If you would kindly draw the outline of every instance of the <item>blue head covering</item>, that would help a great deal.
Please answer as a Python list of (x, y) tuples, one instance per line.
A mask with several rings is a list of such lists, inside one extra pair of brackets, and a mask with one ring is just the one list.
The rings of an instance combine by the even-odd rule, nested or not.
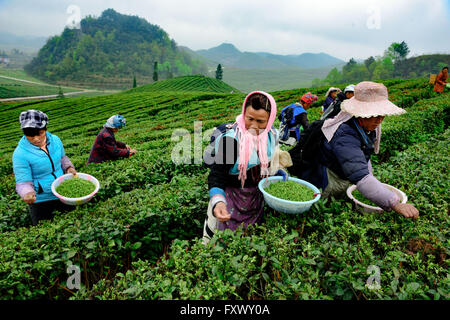
[(121, 115), (114, 115), (109, 118), (105, 124), (104, 127), (109, 128), (117, 128), (117, 129), (125, 126), (126, 124), (126, 119)]

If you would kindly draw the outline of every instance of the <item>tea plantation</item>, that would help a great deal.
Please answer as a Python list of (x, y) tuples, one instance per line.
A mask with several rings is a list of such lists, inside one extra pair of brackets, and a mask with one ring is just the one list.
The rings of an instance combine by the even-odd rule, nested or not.
[(138, 92), (163, 91), (178, 91), (176, 92), (184, 91), (182, 92), (189, 91), (210, 92), (231, 93), (238, 92), (240, 91), (230, 86), (224, 82), (219, 80), (201, 75), (195, 75), (189, 76), (179, 77), (162, 81), (159, 81), (148, 85), (144, 85), (138, 88), (133, 89), (128, 92), (134, 93)]
[[(145, 90), (145, 86), (119, 94), (90, 98), (80, 98), (1, 104), (0, 113), (0, 299), (244, 299), (449, 299), (449, 179), (450, 97), (448, 91), (439, 95), (431, 90), (426, 79), (400, 80), (383, 80), (389, 90), (390, 100), (409, 111), (401, 116), (389, 117), (384, 120), (380, 154), (373, 158), (374, 173), (381, 181), (395, 186), (405, 192), (420, 212), (419, 220), (411, 221), (394, 212), (379, 214), (362, 214), (346, 199), (322, 199), (309, 211), (300, 215), (281, 214), (267, 207), (265, 223), (245, 231), (219, 232), (207, 246), (201, 245), (202, 229), (208, 203), (207, 170), (197, 159), (210, 140), (205, 131), (224, 122), (232, 122), (240, 112), (245, 94), (211, 92), (165, 90)], [(20, 112), (32, 108), (42, 110), (49, 115), (49, 132), (58, 135), (77, 170), (94, 176), (100, 181), (101, 189), (94, 199), (69, 213), (56, 215), (55, 219), (32, 228), (27, 206), (16, 193), (12, 165), (12, 153), (22, 135), (18, 120)], [(115, 136), (139, 151), (129, 159), (86, 166), (91, 146), (107, 118), (119, 112), (127, 119), (127, 125)], [(310, 121), (320, 118), (320, 107), (327, 87), (272, 92), (279, 109), (297, 100), (306, 90), (317, 94), (321, 99), (308, 112)], [(175, 164), (170, 155), (182, 138), (193, 146), (193, 152), (185, 157), (188, 163)], [(73, 264), (81, 267), (81, 290), (69, 290), (67, 267)], [(366, 285), (375, 267), (379, 270), (380, 287), (376, 290)], [(184, 129), (178, 137), (171, 138), (175, 129)], [(194, 131), (201, 130), (204, 138), (194, 136)]]

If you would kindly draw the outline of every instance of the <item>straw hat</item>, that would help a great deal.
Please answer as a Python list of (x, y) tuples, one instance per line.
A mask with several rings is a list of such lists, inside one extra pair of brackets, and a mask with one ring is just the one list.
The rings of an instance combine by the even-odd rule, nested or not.
[(384, 84), (367, 81), (363, 81), (356, 85), (353, 97), (342, 102), (341, 107), (342, 110), (356, 117), (367, 118), (379, 116), (399, 115), (407, 112), (403, 109), (398, 107), (388, 100), (388, 90)]

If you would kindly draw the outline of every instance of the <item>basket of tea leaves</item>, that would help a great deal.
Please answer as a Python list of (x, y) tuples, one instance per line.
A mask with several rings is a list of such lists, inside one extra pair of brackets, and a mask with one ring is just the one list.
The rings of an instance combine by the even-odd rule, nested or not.
[(64, 203), (68, 205), (80, 205), (90, 201), (93, 197), (98, 191), (100, 187), (99, 181), (94, 177), (88, 174), (82, 173), (77, 173), (76, 177), (71, 174), (66, 174), (59, 177), (52, 183), (51, 188), (53, 194), (57, 197)]
[(262, 180), (259, 182), (258, 187), (263, 194), (265, 201), (268, 205), (270, 207), (277, 211), (294, 214), (301, 213), (309, 210), (313, 203), (317, 202), (321, 198), (320, 190), (308, 182), (297, 178), (289, 177), (287, 181), (283, 181), (283, 177), (279, 176), (273, 176)]
[[(360, 212), (366, 212), (368, 213), (373, 212), (380, 213), (384, 211), (384, 210), (366, 198), (356, 189), (356, 185), (352, 185), (346, 190), (347, 195), (355, 204), (355, 205)], [(383, 186), (397, 194), (400, 199), (400, 203), (406, 203), (408, 198), (405, 193), (398, 189), (390, 185), (383, 183)]]

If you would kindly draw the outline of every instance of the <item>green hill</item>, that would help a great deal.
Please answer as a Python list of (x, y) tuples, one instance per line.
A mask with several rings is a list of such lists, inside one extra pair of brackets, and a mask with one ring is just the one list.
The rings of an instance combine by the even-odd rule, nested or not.
[[(297, 215), (283, 214), (265, 207), (265, 221), (259, 226), (236, 232), (218, 232), (210, 245), (201, 245), (202, 228), (208, 206), (208, 169), (201, 165), (202, 151), (195, 146), (207, 147), (209, 141), (208, 130), (222, 123), (233, 121), (241, 111), (244, 94), (153, 91), (135, 91), (93, 98), (69, 98), (51, 101), (1, 104), (0, 113), (0, 274), (0, 298), (4, 300), (131, 299), (166, 300), (179, 299), (202, 300), (330, 300), (365, 300), (448, 299), (448, 210), (450, 182), (448, 178), (449, 138), (449, 90), (439, 95), (433, 92), (425, 79), (403, 80), (384, 80), (391, 100), (408, 111), (405, 115), (389, 117), (383, 122), (380, 156), (373, 158), (374, 175), (382, 181), (400, 188), (420, 211), (420, 218), (413, 222), (393, 212), (366, 214), (357, 211), (347, 199), (322, 199), (307, 212)], [(32, 108), (46, 112), (49, 117), (49, 131), (61, 138), (66, 152), (78, 171), (94, 175), (102, 187), (90, 202), (64, 214), (57, 213), (53, 221), (45, 221), (32, 228), (27, 206), (16, 193), (12, 165), (12, 154), (22, 134), (18, 120), (20, 112)], [(86, 161), (95, 138), (107, 118), (119, 112), (127, 118), (127, 125), (116, 134), (117, 139), (137, 149), (139, 153), (128, 159), (86, 166)], [(320, 118), (320, 106), (327, 87), (272, 92), (280, 112), (283, 106), (296, 101), (301, 93), (310, 90), (322, 98), (307, 111), (310, 121)], [(69, 288), (68, 269), (73, 264), (81, 269), (81, 289)], [(376, 266), (381, 270), (381, 290), (366, 287), (367, 280), (375, 278), (367, 270)], [(181, 141), (194, 151), (185, 154), (184, 162), (174, 162)], [(201, 128), (201, 138), (193, 134)]]
[(168, 34), (158, 26), (150, 24), (146, 20), (135, 16), (123, 15), (111, 9), (107, 9), (97, 18), (89, 16), (81, 20), (81, 29), (65, 29), (61, 35), (50, 38), (30, 64), (25, 67), (26, 71), (37, 78), (49, 81), (64, 83), (68, 81), (81, 85), (93, 84), (102, 87), (130, 88), (134, 74), (138, 83), (148, 83), (152, 81), (154, 62), (158, 62), (159, 79), (192, 74), (206, 74), (207, 70), (204, 63), (192, 58), (186, 53), (179, 49), (175, 41), (169, 38)]
[(404, 78), (412, 78), (424, 76), (429, 76), (430, 73), (438, 74), (444, 66), (450, 66), (450, 54), (434, 54), (432, 55), (424, 55), (413, 57), (403, 60), (396, 62), (394, 66), (394, 76)]
[(167, 91), (189, 91), (210, 92), (229, 93), (233, 92), (236, 93), (240, 91), (230, 86), (224, 82), (214, 78), (208, 77), (201, 75), (193, 75), (191, 76), (186, 76), (160, 81), (150, 84), (139, 87), (128, 91), (129, 93), (136, 92), (144, 92)]

